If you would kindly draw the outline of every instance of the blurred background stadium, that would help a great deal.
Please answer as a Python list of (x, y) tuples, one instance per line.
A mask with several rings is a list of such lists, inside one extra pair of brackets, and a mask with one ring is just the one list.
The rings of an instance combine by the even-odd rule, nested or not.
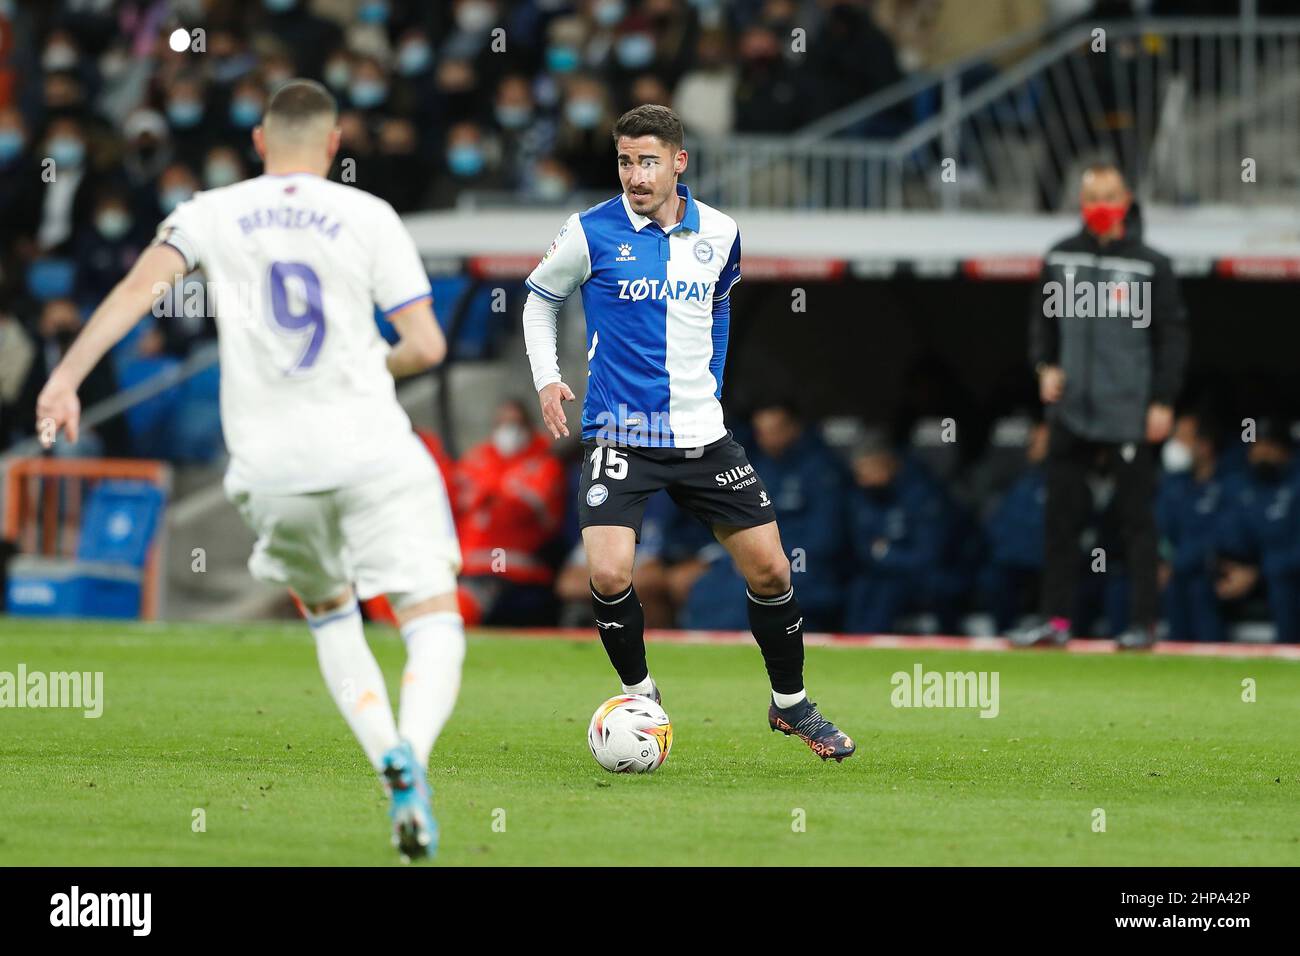
[[(35, 396), (69, 340), (179, 201), (261, 171), (248, 136), (275, 85), (297, 74), (320, 79), (339, 97), (344, 144), (334, 175), (388, 199), (405, 218), (432, 276), (436, 309), (453, 348), (447, 365), (403, 386), (399, 395), (449, 479), (467, 563), (462, 602), (472, 623), (583, 626), (590, 611), (574, 512), (578, 446), (541, 437), (519, 323), (526, 276), (568, 214), (619, 190), (608, 129), (619, 112), (646, 101), (673, 105), (686, 123), (690, 189), (736, 218), (745, 237), (744, 280), (737, 290), (723, 404), (772, 494), (811, 628), (831, 632), (986, 634), (1004, 631), (1034, 606), (1042, 563), (1042, 414), (1028, 352), (1028, 316), (1044, 250), (1078, 228), (1078, 176), (1092, 162), (1115, 160), (1132, 183), (1149, 243), (1172, 258), (1188, 305), (1192, 345), (1177, 434), (1232, 489), (1202, 507), (1168, 474), (1160, 487), (1163, 581), (1186, 565), (1235, 570), (1208, 606), (1168, 608), (1173, 637), (1294, 642), (1300, 586), (1300, 465), (1291, 451), (1300, 414), (1294, 296), (1300, 270), (1300, 9), (1282, 0), (447, 0), (0, 0), (0, 450), (9, 613), (228, 620), (293, 614), (288, 596), (252, 582), (245, 567), (251, 540), (220, 491), (223, 464), (214, 327), (197, 273), (171, 292), (90, 378), (82, 395), (90, 435), (43, 458), (33, 438)], [(650, 626), (744, 630), (743, 582), (711, 538), (660, 494), (648, 514), (635, 580)], [(1232, 531), (1253, 502), (1242, 420), (1260, 423), (1291, 458), (1275, 541)], [(1122, 558), (1081, 593), (1076, 630), (1102, 636), (1124, 630), (1127, 613)], [(561, 312), (561, 365), (580, 398), (586, 349), (579, 300)], [(1106, 480), (1094, 481), (1095, 522), (1080, 546), (1080, 562), (1118, 538)], [(1191, 506), (1225, 531), (1191, 541), (1177, 517)], [(1221, 621), (1221, 630), (1187, 627), (1187, 615)], [(891, 541), (889, 562), (870, 548), (881, 537)]]

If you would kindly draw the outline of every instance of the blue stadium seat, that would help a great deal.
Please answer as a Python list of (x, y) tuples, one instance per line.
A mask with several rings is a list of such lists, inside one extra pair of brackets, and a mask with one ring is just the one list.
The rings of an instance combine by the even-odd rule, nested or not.
[(163, 491), (150, 483), (135, 481), (105, 481), (94, 487), (86, 506), (75, 560), (23, 556), (12, 561), (7, 590), (8, 613), (29, 616), (52, 617), (69, 616), (115, 618), (134, 618), (140, 615), (144, 564), (167, 501)]
[(97, 485), (91, 495), (83, 519), (77, 557), (81, 561), (126, 564), (142, 569), (165, 502), (165, 496), (161, 489), (147, 482), (131, 481), (105, 481)]
[(76, 263), (71, 259), (46, 257), (34, 260), (28, 267), (26, 275), (27, 288), (33, 297), (40, 301), (45, 302), (55, 299), (70, 297), (73, 291), (76, 277)]
[(224, 449), (219, 402), (220, 373), (218, 365), (212, 365), (182, 383), (180, 399), (171, 416), (171, 445), (174, 458), (179, 461), (208, 463), (214, 461)]
[[(171, 451), (168, 431), (172, 415), (181, 398), (181, 390), (179, 386), (167, 389), (159, 394), (132, 407), (125, 412), (133, 450), (139, 456), (153, 458), (171, 458)], [(169, 356), (137, 357), (122, 360), (117, 367), (119, 389), (126, 390), (180, 365), (179, 360)]]

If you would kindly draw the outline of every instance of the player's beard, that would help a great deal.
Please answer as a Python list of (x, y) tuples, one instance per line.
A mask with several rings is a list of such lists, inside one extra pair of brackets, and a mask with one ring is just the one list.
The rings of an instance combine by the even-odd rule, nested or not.
[[(675, 189), (671, 189), (662, 195), (652, 190), (649, 196), (638, 196), (629, 189), (628, 194), (629, 202), (638, 213), (652, 219), (666, 201), (675, 193)], [(637, 199), (645, 200), (647, 198), (654, 200), (654, 205), (647, 209), (638, 205)]]

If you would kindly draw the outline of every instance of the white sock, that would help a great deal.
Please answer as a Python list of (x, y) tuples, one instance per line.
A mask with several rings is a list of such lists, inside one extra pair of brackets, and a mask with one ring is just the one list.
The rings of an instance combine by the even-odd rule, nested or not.
[(624, 693), (653, 697), (654, 683), (648, 672), (646, 677), (643, 681), (633, 685), (621, 685)]
[(399, 738), (383, 675), (365, 639), (359, 609), (354, 599), (348, 606), (321, 616), (308, 615), (308, 623), (315, 638), (319, 664), (329, 691), (375, 769), (380, 771), (384, 753), (398, 744)]
[(806, 699), (807, 697), (806, 690), (802, 689), (799, 692), (791, 694), (781, 694), (773, 691), (773, 699), (779, 709), (786, 709)]
[(407, 648), (407, 662), (403, 678), (399, 709), (400, 736), (409, 741), (421, 766), (426, 767), (435, 741), (451, 714), (458, 694), (466, 643), (462, 618), (457, 612), (435, 612), (410, 620), (400, 629)]

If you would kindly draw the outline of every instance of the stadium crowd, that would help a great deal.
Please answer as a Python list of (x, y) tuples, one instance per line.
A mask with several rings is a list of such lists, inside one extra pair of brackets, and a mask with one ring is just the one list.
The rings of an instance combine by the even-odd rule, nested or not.
[[(760, 404), (736, 431), (771, 495), (810, 630), (848, 633), (966, 633), (979, 614), (984, 628), (1004, 633), (1037, 605), (1043, 567), (1046, 425), (1025, 416), (1004, 419), (982, 456), (967, 468), (950, 471), (946, 449), (917, 433), (899, 443), (885, 430), (864, 429), (848, 446), (835, 446), (786, 399)], [(1164, 446), (1157, 502), (1162, 613), (1170, 640), (1223, 641), (1238, 620), (1269, 619), (1280, 641), (1300, 641), (1300, 462), (1286, 429), (1274, 419), (1253, 422), (1250, 442), (1223, 427), (1208, 409), (1188, 408), (1178, 415), (1173, 436)], [(532, 424), (529, 404), (511, 400), (500, 405), (491, 437), (456, 463), (437, 453), (449, 484), (466, 558), (462, 600), (470, 620), (501, 625), (590, 624), (590, 589), (574, 512), (579, 464), (571, 446), (555, 446)], [(661, 493), (649, 500), (633, 578), (649, 627), (744, 630), (743, 580), (709, 530)], [(1083, 634), (1120, 634), (1128, 625), (1129, 592), (1112, 484), (1103, 475), (1093, 484), (1093, 517), (1077, 551), (1082, 580), (1075, 617)]]
[[(45, 375), (89, 311), (127, 270), (165, 216), (199, 189), (227, 185), (259, 171), (249, 135), (276, 85), (297, 74), (322, 80), (338, 97), (343, 140), (335, 175), (348, 168), (356, 185), (386, 198), (400, 211), (451, 206), (467, 190), (501, 191), (515, 202), (562, 202), (586, 190), (606, 192), (617, 183), (605, 140), (612, 117), (641, 102), (677, 103), (692, 134), (791, 130), (900, 77), (894, 44), (861, 0), (807, 4), (786, 0), (555, 0), (416, 2), (412, 0), (64, 0), (39, 4), (0, 0), (0, 334), (8, 347), (0, 384), (0, 450), (32, 431), (31, 407)], [(146, 322), (96, 373), (91, 402), (170, 367), (216, 333), (208, 317), (179, 308)], [(182, 423), (184, 435), (159, 438), (163, 408), (136, 416), (145, 436), (131, 439), (119, 428), (100, 435), (105, 453), (156, 453), (168, 439), (202, 450), (213, 447), (211, 415)], [(808, 31), (809, 56), (794, 57), (780, 40), (796, 25)], [(169, 37), (180, 25), (190, 32), (192, 49), (173, 50)]]
[[(350, 161), (356, 184), (389, 200), (400, 211), (451, 206), (468, 191), (501, 193), (510, 202), (574, 203), (584, 193), (604, 194), (617, 183), (604, 141), (613, 116), (644, 101), (673, 105), (692, 137), (789, 132), (891, 84), (908, 72), (932, 68), (1053, 17), (1214, 12), (1194, 0), (1015, 0), (990, 12), (961, 0), (361, 0), (0, 0), (0, 334), (8, 347), (0, 378), (0, 450), (31, 431), (31, 403), (53, 361), (82, 317), (128, 269), (163, 217), (198, 189), (222, 186), (258, 172), (249, 136), (275, 86), (296, 74), (319, 79), (335, 92), (342, 109), (343, 144), (335, 176)], [(215, 335), (208, 317), (179, 309), (143, 325), (96, 375), (95, 398), (163, 371)], [(178, 442), (201, 454), (215, 445), (212, 415), (197, 412), (178, 438), (164, 436), (157, 411), (136, 416), (147, 436), (129, 442), (123, 432), (102, 436), (107, 452), (157, 453), (162, 442)], [(168, 41), (180, 26), (190, 31), (192, 48), (178, 53)], [(884, 128), (849, 132), (889, 134)]]
[[(1132, 12), (1133, 4), (1000, 3), (998, 16), (973, 15), (971, 3), (897, 0), (517, 0), (248, 0), (63, 0), (45, 3), (0, 0), (0, 451), (31, 433), (35, 395), (90, 310), (128, 269), (163, 217), (199, 189), (222, 186), (258, 172), (248, 137), (275, 86), (296, 74), (319, 78), (339, 97), (343, 163), (353, 159), (357, 185), (387, 198), (399, 211), (451, 206), (468, 190), (501, 192), (516, 202), (572, 203), (583, 192), (606, 194), (616, 185), (606, 134), (613, 116), (644, 101), (674, 105), (692, 136), (788, 132), (892, 83), (911, 70), (934, 66), (1051, 15)], [(811, 629), (837, 631), (960, 630), (969, 611), (984, 611), (1004, 630), (1033, 604), (1041, 571), (1044, 429), (1036, 424), (954, 480), (936, 471), (914, 445), (871, 434), (849, 448), (832, 448), (788, 401), (755, 409), (740, 435), (771, 492)], [(1207, 412), (1188, 413), (1167, 445), (1158, 501), (1164, 614), (1172, 639), (1218, 640), (1261, 599), (1282, 640), (1300, 640), (1300, 470), (1284, 427), (1261, 421), (1256, 441), (1245, 445), (1215, 425)], [(472, 618), (497, 623), (570, 622), (590, 603), (572, 508), (576, 463), (559, 459), (530, 423), (531, 403), (508, 402), (498, 412), (491, 439), (453, 462), (435, 446), (451, 487), (466, 558), (464, 589)], [(651, 625), (744, 629), (742, 582), (709, 534), (659, 495), (647, 514), (635, 580)], [(220, 446), (214, 372), (187, 383), (185, 393), (140, 406), (96, 428), (87, 453), (202, 459)], [(87, 407), (176, 364), (215, 335), (210, 318), (177, 308), (144, 322), (87, 381), (82, 397)], [(1118, 633), (1126, 615), (1122, 564), (1112, 560), (1105, 574), (1085, 574), (1077, 618)], [(1104, 547), (1117, 534), (1104, 487), (1097, 488), (1091, 543)], [(170, 49), (168, 36), (179, 24), (201, 32), (202, 55)], [(1152, 13), (1209, 12), (1196, 3), (1153, 2)], [(807, 56), (795, 56), (785, 39), (796, 25), (807, 30)], [(496, 25), (506, 28), (504, 50), (493, 46)]]

